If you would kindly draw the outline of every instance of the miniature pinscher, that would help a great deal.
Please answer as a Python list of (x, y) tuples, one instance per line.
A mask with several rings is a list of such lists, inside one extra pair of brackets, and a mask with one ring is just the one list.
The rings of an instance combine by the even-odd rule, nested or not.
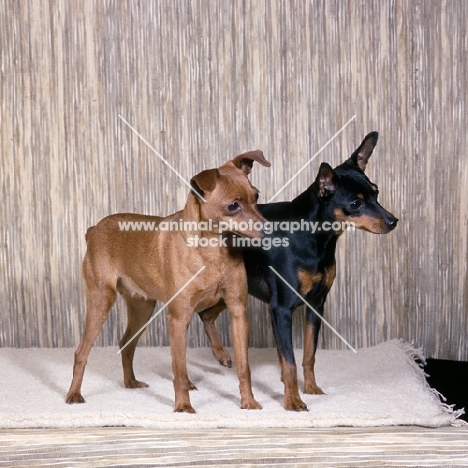
[[(281, 378), (285, 386), (284, 409), (300, 411), (307, 410), (307, 406), (299, 396), (296, 366), (292, 340), (292, 316), (295, 309), (305, 303), (268, 267), (272, 267), (322, 316), (324, 304), (335, 277), (335, 253), (337, 241), (344, 229), (333, 230), (324, 228), (353, 222), (355, 227), (376, 234), (386, 234), (396, 227), (398, 219), (382, 207), (377, 201), (379, 190), (364, 173), (368, 161), (377, 143), (378, 132), (369, 133), (348, 160), (334, 169), (328, 163), (322, 163), (317, 176), (311, 186), (292, 201), (258, 205), (261, 212), (269, 222), (307, 220), (317, 227), (315, 232), (301, 230), (293, 232), (273, 231), (268, 237), (286, 237), (287, 245), (269, 249), (250, 247), (243, 249), (244, 259), (248, 280), (248, 290), (250, 294), (269, 304), (281, 369)], [(321, 320), (313, 311), (307, 308), (303, 351), (304, 391), (308, 394), (323, 394), (315, 379), (314, 368), (316, 351)], [(221, 364), (230, 366), (230, 358), (220, 341), (214, 322), (220, 311), (209, 310), (200, 313), (215, 356)]]
[[(127, 303), (128, 325), (120, 342), (125, 388), (147, 387), (146, 383), (136, 380), (133, 369), (133, 359), (137, 342), (143, 328), (150, 318), (157, 300), (165, 302), (172, 298), (167, 310), (175, 394), (175, 412), (194, 413), (188, 392), (196, 386), (189, 380), (186, 363), (187, 330), (192, 314), (211, 308), (228, 308), (232, 316), (231, 326), (234, 351), (240, 385), (241, 409), (262, 409), (252, 394), (250, 370), (248, 361), (247, 280), (241, 250), (223, 246), (216, 225), (223, 222), (234, 226), (252, 220), (261, 224), (266, 222), (257, 207), (258, 190), (252, 186), (248, 178), (254, 161), (269, 167), (261, 151), (252, 151), (240, 155), (217, 169), (206, 170), (193, 177), (190, 182), (192, 189), (183, 210), (164, 218), (137, 214), (117, 214), (106, 217), (86, 232), (87, 248), (83, 263), (83, 274), (87, 288), (87, 308), (85, 329), (75, 355), (72, 382), (66, 398), (66, 403), (82, 403), (81, 386), (88, 355), (119, 292)], [(263, 237), (263, 231), (256, 229), (231, 232), (225, 235), (240, 235), (248, 237)], [(189, 239), (195, 236), (209, 240), (208, 247), (190, 247)], [(182, 221), (188, 223), (189, 229), (176, 231), (157, 229), (164, 221), (166, 226), (178, 226)], [(124, 230), (130, 223), (154, 225), (152, 230)], [(204, 266), (204, 270), (183, 289), (180, 289)], [(204, 229), (211, 223), (213, 228)]]

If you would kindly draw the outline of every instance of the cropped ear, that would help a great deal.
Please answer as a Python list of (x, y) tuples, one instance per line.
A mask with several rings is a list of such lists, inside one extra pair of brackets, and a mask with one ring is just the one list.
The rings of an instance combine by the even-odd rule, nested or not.
[(204, 197), (206, 193), (212, 192), (216, 186), (217, 180), (220, 175), (218, 169), (208, 169), (210, 170), (205, 170), (196, 175), (191, 179), (190, 184), (192, 188), (192, 192), (194, 192), (195, 196), (200, 195)]
[(245, 175), (249, 175), (251, 171), (254, 160), (264, 166), (269, 167), (272, 165), (264, 157), (263, 152), (259, 150), (254, 150), (242, 154), (235, 157), (231, 162), (237, 167), (243, 171)]
[(337, 176), (331, 166), (327, 163), (322, 163), (320, 167), (319, 172), (315, 180), (312, 185), (312, 188), (316, 194), (319, 199), (331, 194), (336, 190), (336, 182)]
[(361, 144), (350, 157), (347, 162), (357, 166), (364, 172), (366, 168), (367, 163), (377, 143), (378, 139), (378, 132), (370, 132), (364, 139)]

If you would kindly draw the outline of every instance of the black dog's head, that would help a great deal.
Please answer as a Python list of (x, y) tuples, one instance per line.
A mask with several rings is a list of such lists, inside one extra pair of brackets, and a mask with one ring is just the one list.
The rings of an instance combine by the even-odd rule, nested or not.
[(377, 234), (388, 233), (396, 227), (398, 220), (394, 215), (383, 208), (377, 201), (379, 192), (377, 186), (368, 179), (364, 172), (368, 161), (377, 143), (379, 133), (373, 132), (367, 135), (361, 144), (354, 152), (347, 161), (333, 169), (328, 163), (322, 163), (315, 181), (312, 185), (313, 190), (323, 206), (325, 212), (329, 218), (338, 221), (354, 223), (355, 227)]

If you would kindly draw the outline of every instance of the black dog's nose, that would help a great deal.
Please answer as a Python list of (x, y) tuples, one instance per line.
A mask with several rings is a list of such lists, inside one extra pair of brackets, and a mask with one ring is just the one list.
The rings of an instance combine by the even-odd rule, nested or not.
[(398, 218), (393, 217), (391, 218), (386, 220), (386, 224), (389, 229), (393, 230), (396, 226), (398, 222)]

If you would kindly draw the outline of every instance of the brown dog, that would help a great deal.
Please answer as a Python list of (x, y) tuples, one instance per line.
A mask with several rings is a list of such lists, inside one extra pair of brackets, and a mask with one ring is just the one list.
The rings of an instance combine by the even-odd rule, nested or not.
[[(87, 287), (87, 311), (85, 329), (75, 355), (72, 382), (66, 398), (66, 403), (82, 403), (81, 386), (88, 355), (116, 298), (117, 292), (122, 294), (127, 304), (128, 324), (121, 342), (124, 383), (127, 388), (147, 387), (146, 383), (136, 380), (133, 369), (133, 358), (138, 338), (151, 315), (157, 300), (166, 302), (175, 295), (167, 308), (175, 394), (175, 411), (193, 413), (188, 390), (196, 388), (189, 380), (186, 364), (187, 330), (192, 314), (209, 309), (219, 310), (227, 307), (231, 314), (231, 331), (241, 395), (241, 409), (262, 409), (252, 394), (248, 352), (248, 327), (246, 310), (247, 294), (247, 281), (241, 250), (223, 246), (216, 227), (217, 223), (245, 224), (250, 221), (264, 223), (264, 219), (256, 207), (258, 192), (247, 179), (254, 161), (269, 167), (261, 151), (252, 151), (238, 156), (218, 169), (205, 170), (191, 179), (191, 187), (207, 201), (205, 202), (191, 190), (184, 209), (165, 218), (135, 214), (117, 214), (106, 217), (86, 232), (87, 250), (83, 263), (83, 273)], [(157, 229), (164, 220), (166, 228), (171, 223), (191, 222), (190, 231), (173, 231)], [(154, 223), (153, 230), (124, 230), (130, 223)], [(233, 230), (229, 233), (249, 237), (264, 237), (261, 231), (252, 228), (241, 232)], [(205, 240), (209, 247), (189, 247), (196, 238)], [(213, 223), (212, 231), (200, 230), (201, 223)], [(178, 292), (204, 265), (205, 269), (182, 290)]]

